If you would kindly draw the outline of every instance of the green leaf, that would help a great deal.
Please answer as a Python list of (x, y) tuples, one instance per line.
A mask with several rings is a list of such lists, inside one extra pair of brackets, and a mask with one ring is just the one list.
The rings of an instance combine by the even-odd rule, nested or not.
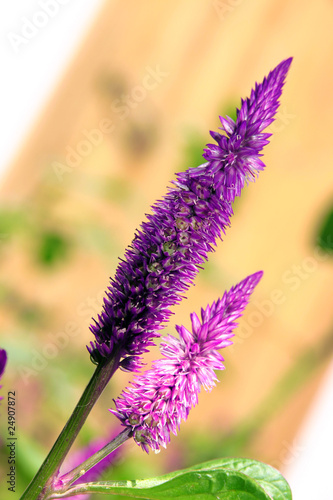
[(192, 470), (198, 467), (207, 469), (214, 468), (224, 468), (230, 470), (234, 470), (242, 473), (256, 481), (270, 496), (268, 497), (277, 500), (288, 500), (292, 498), (290, 488), (287, 482), (277, 469), (258, 461), (241, 458), (224, 458), (203, 463), (191, 468)]
[(291, 492), (288, 484), (277, 470), (267, 465), (257, 461), (246, 459), (234, 459), (221, 459), (208, 462), (183, 470), (174, 472), (166, 475), (150, 479), (119, 482), (109, 482), (89, 483), (71, 488), (66, 495), (79, 493), (98, 492), (111, 495), (116, 494), (138, 499), (142, 498), (148, 500), (164, 500), (168, 499), (185, 500), (195, 499), (200, 500), (292, 500)]

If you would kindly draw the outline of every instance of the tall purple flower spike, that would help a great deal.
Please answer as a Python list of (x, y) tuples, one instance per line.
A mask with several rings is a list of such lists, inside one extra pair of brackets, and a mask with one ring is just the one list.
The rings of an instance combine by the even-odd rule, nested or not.
[(130, 371), (137, 371), (140, 366), (140, 356), (153, 344), (152, 339), (159, 336), (159, 331), (171, 315), (170, 307), (181, 301), (184, 293), (192, 283), (208, 254), (229, 225), (232, 212), (232, 202), (240, 193), (244, 183), (255, 178), (256, 174), (264, 167), (259, 153), (267, 141), (269, 134), (263, 134), (262, 130), (272, 122), (278, 107), (284, 81), (291, 62), (291, 58), (280, 63), (261, 84), (256, 84), (250, 98), (243, 101), (235, 123), (229, 118), (221, 118), (225, 135), (211, 132), (218, 145), (208, 145), (204, 153), (207, 163), (178, 174), (165, 196), (152, 207), (152, 212), (142, 224), (117, 268), (115, 276), (107, 290), (102, 312), (90, 327), (95, 339), (88, 347), (92, 360), (97, 363), (118, 353), (121, 368)]
[(169, 335), (161, 345), (161, 351), (164, 358), (154, 362), (152, 369), (135, 378), (131, 386), (123, 391), (120, 397), (115, 402), (116, 410), (109, 410), (119, 418), (123, 425), (131, 430), (135, 441), (147, 452), (151, 449), (158, 450), (162, 447), (166, 447), (170, 440), (170, 433), (177, 434), (181, 421), (187, 419), (190, 409), (198, 403), (198, 395), (202, 386), (207, 390), (211, 390), (217, 380), (214, 370), (224, 369), (223, 358), (218, 350), (232, 344), (230, 338), (234, 335), (233, 330), (237, 325), (236, 321), (241, 315), (249, 301), (250, 296), (262, 276), (263, 272), (257, 272), (244, 280), (223, 295), (221, 299), (201, 311), (201, 322), (195, 313), (191, 314), (192, 333), (183, 326), (176, 326), (179, 338)]

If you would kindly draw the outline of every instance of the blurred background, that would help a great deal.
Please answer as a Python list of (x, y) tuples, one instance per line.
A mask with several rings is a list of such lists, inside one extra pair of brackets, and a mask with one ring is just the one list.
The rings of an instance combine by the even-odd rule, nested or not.
[[(100, 312), (104, 290), (125, 250), (152, 203), (163, 195), (175, 172), (203, 163), (202, 149), (210, 139), (209, 130), (218, 130), (220, 113), (234, 116), (241, 97), (247, 97), (255, 82), (260, 80), (283, 59), (294, 56), (275, 123), (269, 127), (273, 135), (263, 157), (267, 168), (235, 204), (232, 225), (184, 300), (175, 310), (165, 332), (173, 333), (175, 324), (189, 325), (189, 314), (221, 296), (224, 290), (260, 268), (265, 274), (236, 333), (234, 346), (225, 351), (226, 369), (220, 376), (221, 383), (209, 394), (201, 394), (200, 402), (166, 451), (147, 456), (133, 443), (127, 443), (114, 460), (105, 478), (128, 479), (148, 477), (218, 457), (237, 455), (265, 461), (283, 472), (291, 484), (295, 500), (331, 499), (333, 494), (330, 471), (333, 436), (330, 420), (333, 408), (333, 309), (332, 305), (333, 249), (332, 87), (333, 9), (332, 1), (242, 0), (172, 0), (167, 2), (39, 0), (1, 6), (1, 54), (3, 75), (1, 85), (0, 273), (1, 347), (8, 351), (9, 360), (1, 393), (16, 390), (19, 449), (17, 468), (17, 494), (22, 493), (52, 445), (93, 372), (85, 346), (91, 339), (89, 320)], [(107, 410), (131, 376), (117, 372), (80, 433), (76, 448), (117, 431), (116, 420)], [(6, 404), (1, 405), (1, 436), (6, 437)], [(160, 355), (157, 347), (146, 356), (147, 364)], [(6, 451), (2, 450), (3, 473), (7, 473)]]

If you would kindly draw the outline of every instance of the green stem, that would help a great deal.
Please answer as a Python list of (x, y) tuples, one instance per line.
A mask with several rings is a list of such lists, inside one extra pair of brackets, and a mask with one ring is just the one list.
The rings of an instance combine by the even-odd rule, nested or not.
[[(63, 498), (70, 497), (81, 494), (86, 494), (100, 493), (106, 495), (125, 495), (124, 490), (127, 492), (129, 488), (134, 486), (135, 481), (120, 481), (110, 482), (103, 481), (99, 482), (95, 482), (78, 484), (71, 487), (65, 491), (58, 492), (54, 492), (46, 499), (49, 500), (59, 499)], [(140, 492), (136, 489), (134, 498), (140, 498), (147, 499), (147, 493), (146, 491), (140, 494)]]
[(124, 430), (110, 442), (94, 454), (89, 457), (89, 458), (73, 469), (59, 478), (59, 482), (61, 482), (61, 486), (57, 492), (57, 493), (61, 493), (67, 490), (66, 486), (70, 486), (72, 484), (78, 479), (88, 472), (89, 470), (106, 457), (124, 443), (127, 439), (131, 437), (131, 430), (127, 428)]
[(33, 500), (45, 498), (52, 488), (55, 478), (59, 472), (60, 467), (90, 412), (112, 376), (118, 367), (119, 361), (119, 356), (117, 353), (112, 359), (98, 365), (92, 377), (68, 421), (56, 441), (41, 467), (22, 496), (20, 500)]

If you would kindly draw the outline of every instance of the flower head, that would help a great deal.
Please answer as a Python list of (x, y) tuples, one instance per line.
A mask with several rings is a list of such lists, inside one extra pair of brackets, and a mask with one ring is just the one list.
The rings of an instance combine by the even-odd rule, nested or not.
[(202, 386), (207, 390), (211, 390), (217, 380), (214, 370), (224, 369), (223, 358), (218, 350), (232, 344), (230, 338), (234, 335), (233, 330), (237, 325), (236, 320), (240, 317), (248, 302), (252, 292), (262, 276), (262, 272), (258, 272), (245, 279), (229, 291), (224, 293), (223, 297), (201, 311), (201, 321), (195, 313), (191, 314), (192, 331), (187, 330), (184, 326), (176, 326), (179, 338), (169, 335), (161, 345), (162, 359), (155, 361), (152, 368), (140, 376), (137, 376), (131, 386), (124, 390), (119, 398), (115, 400), (116, 410), (109, 410), (119, 418), (123, 425), (131, 429), (134, 439), (145, 451), (149, 452), (149, 447), (157, 451), (161, 446), (165, 447), (170, 440), (170, 432), (176, 434), (182, 419), (187, 420), (190, 409), (198, 403), (198, 395)]
[(232, 212), (231, 203), (241, 190), (246, 180), (251, 180), (264, 165), (259, 158), (259, 152), (267, 142), (268, 134), (263, 134), (262, 130), (271, 123), (278, 107), (278, 100), (291, 59), (283, 62), (252, 91), (250, 98), (243, 101), (235, 123), (229, 118), (220, 118), (226, 135), (212, 133), (217, 145), (208, 144), (204, 153), (207, 163), (178, 174), (167, 194), (152, 207), (152, 212), (141, 226), (119, 265), (107, 291), (102, 312), (90, 327), (96, 339), (87, 347), (94, 362), (98, 363), (104, 358), (119, 356), (121, 369), (136, 371), (140, 365), (140, 356), (153, 344), (152, 340), (171, 315), (170, 307), (180, 302), (205, 260), (229, 225)]
[(220, 118), (224, 134), (211, 131), (211, 135), (218, 144), (208, 144), (203, 155), (206, 160), (210, 162), (211, 167), (216, 171), (219, 178), (220, 190), (225, 200), (234, 201), (235, 196), (239, 196), (245, 182), (253, 181), (259, 172), (264, 169), (265, 165), (260, 159), (262, 148), (266, 145), (271, 134), (261, 132), (272, 123), (279, 105), (279, 99), (287, 72), (293, 58), (289, 58), (278, 65), (260, 84), (256, 84), (254, 90), (252, 90), (250, 98), (241, 101), (241, 107), (237, 111), (237, 118), (235, 123), (230, 117)]

